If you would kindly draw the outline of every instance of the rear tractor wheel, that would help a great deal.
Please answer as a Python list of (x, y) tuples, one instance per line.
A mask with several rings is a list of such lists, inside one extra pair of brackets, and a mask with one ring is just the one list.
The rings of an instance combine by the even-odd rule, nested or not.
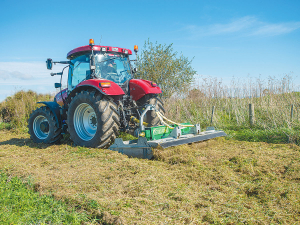
[(39, 108), (32, 112), (28, 121), (28, 123), (29, 133), (32, 140), (37, 143), (54, 143), (60, 140), (62, 136), (61, 134), (61, 130), (56, 124), (55, 118), (53, 114), (49, 108), (45, 106)]
[(109, 145), (115, 139), (118, 134), (120, 123), (120, 117), (117, 109), (117, 105), (109, 98), (105, 97), (103, 98), (99, 93), (98, 96), (95, 92), (83, 91), (75, 96), (71, 101), (67, 114), (68, 130), (71, 138), (76, 145), (90, 147), (105, 147)]
[[(155, 105), (157, 111), (158, 110), (163, 116), (165, 112), (165, 110), (163, 104), (163, 103), (157, 96), (153, 95), (146, 95), (136, 102), (139, 105), (137, 106), (142, 107), (141, 113), (146, 107), (146, 105), (152, 104), (150, 105)], [(144, 118), (144, 122), (148, 123), (148, 125), (149, 127), (162, 125), (161, 122), (156, 113), (155, 110), (149, 110), (146, 114)]]

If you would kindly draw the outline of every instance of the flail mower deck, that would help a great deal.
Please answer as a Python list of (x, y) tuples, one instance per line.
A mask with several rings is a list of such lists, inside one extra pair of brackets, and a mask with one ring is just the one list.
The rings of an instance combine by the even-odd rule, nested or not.
[[(200, 124), (193, 125), (189, 123), (183, 123), (179, 124), (169, 120), (162, 115), (158, 111), (157, 113), (161, 121), (165, 125), (161, 126), (151, 127), (145, 127), (143, 120), (144, 116), (148, 110), (155, 110), (155, 106), (149, 104), (141, 116), (140, 125), (140, 129), (139, 138), (136, 140), (124, 141), (120, 138), (116, 139), (114, 144), (109, 147), (109, 149), (133, 157), (148, 159), (151, 159), (153, 156), (152, 149), (160, 146), (164, 148), (196, 142), (203, 141), (222, 136), (226, 136), (225, 131), (217, 130), (213, 127), (208, 127), (205, 132), (201, 132)], [(169, 125), (162, 120), (164, 119), (170, 122), (175, 123), (175, 125)]]
[[(183, 133), (182, 128), (178, 127), (175, 127), (174, 132), (165, 138), (160, 139), (156, 140), (149, 140), (145, 137), (140, 137), (136, 140), (124, 141), (120, 138), (116, 139), (114, 144), (109, 147), (110, 150), (117, 151), (120, 153), (133, 157), (148, 159), (151, 159), (153, 156), (152, 149), (159, 145), (163, 148), (196, 142), (203, 141), (222, 136), (226, 136), (225, 132), (220, 130), (216, 130), (212, 127), (205, 131), (194, 134), (193, 133), (181, 135), (177, 138), (173, 134), (178, 132)], [(156, 129), (166, 128), (164, 125), (159, 127), (152, 127), (150, 128), (154, 133)], [(194, 125), (197, 126), (199, 125)]]

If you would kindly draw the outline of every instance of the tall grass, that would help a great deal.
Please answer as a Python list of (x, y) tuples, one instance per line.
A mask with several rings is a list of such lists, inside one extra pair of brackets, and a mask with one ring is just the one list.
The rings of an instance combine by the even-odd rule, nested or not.
[[(200, 123), (203, 128), (213, 125), (217, 128), (225, 130), (230, 136), (242, 140), (275, 142), (280, 143), (293, 142), (300, 145), (300, 137), (299, 133), (300, 127), (299, 112), (300, 92), (297, 92), (298, 88), (289, 74), (281, 78), (270, 77), (266, 80), (249, 78), (243, 81), (237, 79), (233, 79), (227, 84), (216, 78), (199, 78), (195, 84), (190, 89), (185, 96), (174, 96), (164, 100), (165, 102), (166, 116), (178, 122), (183, 122)], [(49, 95), (39, 95), (32, 91), (20, 91), (9, 97), (5, 101), (0, 104), (0, 121), (5, 122), (0, 124), (0, 128), (26, 128), (30, 113), (38, 106), (37, 101), (51, 101), (53, 97)], [(255, 116), (255, 123), (251, 127), (249, 123), (249, 104), (254, 104)], [(215, 109), (213, 120), (211, 124), (212, 109), (213, 105)], [(293, 119), (291, 116), (291, 108), (293, 104)]]
[(5, 124), (10, 124), (5, 126), (7, 127), (18, 128), (26, 128), (27, 126), (27, 121), (31, 113), (34, 109), (38, 107), (38, 106), (37, 102), (42, 101), (49, 101), (53, 100), (53, 96), (52, 96), (48, 94), (38, 94), (30, 90), (28, 91), (22, 91), (16, 92), (13, 96), (7, 97), (4, 101), (0, 103), (0, 122), (3, 122)]
[[(234, 79), (227, 85), (223, 83), (219, 80), (214, 78), (203, 78), (189, 91), (187, 95), (180, 98), (177, 96), (165, 100), (165, 105), (167, 116), (181, 122), (185, 122), (200, 123), (204, 127), (213, 125), (218, 128), (233, 131), (249, 129), (254, 130), (260, 130), (271, 135), (271, 136), (280, 130), (280, 134), (284, 136), (284, 141), (288, 142), (292, 140), (298, 142), (298, 136), (295, 138), (295, 131), (299, 130), (300, 126), (299, 117), (299, 110), (300, 92), (296, 92), (297, 88), (294, 83), (291, 75), (287, 75), (282, 78), (278, 79), (271, 77), (267, 80), (255, 79), (249, 79), (244, 82)], [(255, 118), (255, 122), (253, 126), (249, 125), (249, 104), (254, 104)], [(215, 108), (213, 123), (211, 124), (212, 109), (213, 105)], [(291, 108), (293, 104), (293, 119), (291, 116)]]

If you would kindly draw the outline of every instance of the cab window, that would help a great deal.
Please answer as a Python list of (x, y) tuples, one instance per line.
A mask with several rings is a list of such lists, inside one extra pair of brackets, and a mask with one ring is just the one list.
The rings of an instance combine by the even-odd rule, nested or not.
[(89, 55), (82, 55), (70, 61), (74, 64), (70, 66), (70, 70), (69, 72), (71, 76), (72, 80), (71, 78), (70, 82), (73, 90), (78, 84), (84, 80), (88, 79), (90, 75), (90, 64)]

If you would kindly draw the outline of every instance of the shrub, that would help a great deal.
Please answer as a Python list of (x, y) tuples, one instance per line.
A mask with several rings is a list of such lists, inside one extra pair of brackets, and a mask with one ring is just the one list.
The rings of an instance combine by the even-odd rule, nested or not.
[(0, 104), (0, 117), (3, 123), (8, 123), (14, 128), (23, 128), (27, 127), (27, 121), (32, 111), (37, 108), (39, 104), (36, 102), (43, 101), (50, 101), (54, 98), (51, 95), (47, 94), (37, 94), (37, 93), (30, 90), (28, 91), (20, 91), (16, 93), (12, 96), (8, 97), (1, 103)]

